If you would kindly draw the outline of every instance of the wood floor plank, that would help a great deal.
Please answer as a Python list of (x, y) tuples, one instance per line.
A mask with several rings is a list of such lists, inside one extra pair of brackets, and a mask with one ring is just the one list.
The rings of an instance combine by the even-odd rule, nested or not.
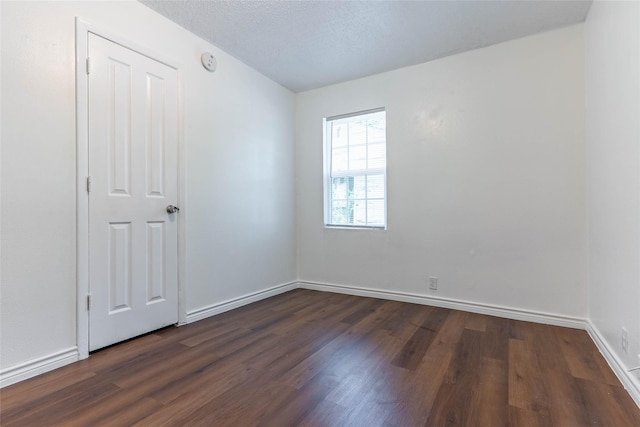
[(342, 358), (346, 351), (345, 349), (361, 338), (359, 335), (352, 334), (347, 332), (336, 337), (319, 350), (298, 364), (292, 367), (280, 377), (280, 381), (290, 385), (295, 388), (300, 388), (321, 371), (333, 363), (341, 363)]
[(224, 339), (229, 337), (229, 335), (237, 334), (241, 332), (249, 332), (249, 330), (242, 328), (235, 322), (221, 322), (214, 325), (210, 328), (198, 333), (192, 335), (179, 341), (179, 343), (188, 347), (193, 347), (215, 340)]
[(317, 330), (314, 328), (301, 330), (300, 333), (309, 338), (302, 341), (297, 342), (298, 345), (292, 348), (287, 352), (284, 358), (281, 353), (274, 358), (269, 363), (263, 364), (264, 368), (280, 376), (284, 375), (294, 367), (302, 363), (314, 354), (319, 351), (341, 334), (347, 329), (343, 323), (331, 328), (324, 328)]
[(359, 300), (357, 310), (346, 316), (341, 319), (341, 322), (346, 323), (351, 325), (355, 325), (363, 319), (369, 316), (379, 307), (383, 305), (385, 301), (378, 299), (364, 299), (360, 301)]
[(155, 399), (166, 405), (170, 405), (180, 399), (188, 399), (192, 394), (196, 394), (201, 390), (208, 390), (209, 397), (213, 398), (223, 393), (227, 390), (240, 384), (246, 383), (258, 373), (255, 369), (245, 365), (239, 365), (231, 361), (227, 361), (213, 366), (208, 366), (193, 372), (167, 384), (151, 392), (150, 396)]
[(427, 424), (434, 426), (461, 426), (468, 425), (473, 421), (470, 417), (468, 410), (472, 401), (473, 391), (477, 388), (479, 380), (478, 370), (481, 358), (481, 332), (465, 329), (462, 333), (455, 353), (450, 363), (444, 380), (439, 389), (430, 415)]
[(172, 342), (162, 347), (155, 347), (151, 350), (137, 354), (134, 356), (115, 364), (106, 366), (97, 371), (97, 381), (102, 380), (113, 382), (123, 379), (132, 377), (145, 372), (146, 369), (156, 369), (158, 365), (162, 366), (163, 362), (179, 356), (186, 350), (186, 347), (178, 343)]
[(392, 314), (385, 320), (383, 328), (388, 331), (391, 336), (404, 336), (406, 330), (411, 328), (411, 331), (415, 331), (422, 323), (429, 312), (429, 310), (425, 310), (425, 306), (396, 302), (396, 307)]
[(161, 409), (162, 405), (153, 399), (147, 397), (141, 398), (134, 393), (130, 393), (126, 391), (120, 391), (103, 403), (84, 407), (73, 413), (67, 413), (62, 420), (56, 423), (52, 423), (51, 426), (68, 427), (101, 426), (111, 425), (129, 426), (150, 415)]
[(33, 406), (38, 406), (35, 402), (41, 399), (45, 399), (50, 395), (58, 391), (71, 386), (76, 383), (83, 381), (96, 376), (96, 373), (92, 371), (85, 371), (77, 372), (75, 367), (68, 366), (50, 372), (39, 377), (38, 380), (26, 381), (11, 386), (9, 394), (0, 390), (0, 417), (18, 407)]
[(389, 361), (397, 350), (392, 344), (397, 340), (384, 331), (377, 330), (366, 337), (368, 351), (356, 351), (351, 354), (352, 358), (344, 364), (337, 359), (334, 365), (329, 365), (321, 374), (334, 376), (342, 380), (326, 398), (340, 405), (347, 407), (352, 407), (365, 400), (363, 396), (369, 392), (381, 376), (380, 372), (388, 369)]
[[(416, 373), (393, 365), (383, 369), (378, 369), (378, 374), (371, 378), (370, 387), (363, 389), (364, 395), (356, 404), (348, 406), (351, 410), (348, 418), (350, 425), (354, 425), (361, 418), (358, 414), (369, 414), (375, 417), (361, 417), (368, 421), (366, 425), (393, 425), (390, 421), (400, 412), (405, 413), (406, 408), (404, 404), (409, 400), (418, 403), (421, 397), (415, 387), (417, 377)], [(414, 394), (406, 393), (407, 387), (413, 386)], [(415, 424), (415, 417), (410, 421)], [(417, 403), (413, 407), (419, 407)]]
[(299, 424), (325, 397), (339, 382), (340, 380), (332, 376), (320, 374), (307, 383), (299, 390), (289, 396), (289, 399), (283, 401), (278, 405), (273, 405), (261, 419), (258, 425), (263, 426), (294, 426)]
[(475, 381), (475, 387), (472, 391), (470, 400), (467, 411), (468, 417), (465, 425), (470, 426), (486, 426), (499, 427), (508, 425), (508, 372), (507, 363), (501, 360), (486, 358), (482, 358), (480, 362), (477, 381)]
[(540, 372), (540, 365), (536, 355), (531, 346), (526, 341), (515, 339), (510, 339), (509, 344), (509, 390), (508, 401), (508, 405), (535, 412), (541, 421), (545, 425), (549, 424), (549, 401), (548, 394), (541, 377)]
[(204, 405), (195, 409), (187, 416), (180, 420), (186, 424), (205, 425), (202, 421), (215, 420), (217, 425), (226, 426), (233, 426), (256, 425), (263, 420), (267, 412), (289, 400), (296, 394), (293, 388), (275, 381), (270, 377), (266, 375), (254, 377), (229, 389)]
[[(165, 328), (157, 330), (147, 334), (136, 337), (133, 339), (124, 341), (112, 346), (106, 347), (92, 354), (102, 353), (105, 354), (110, 354), (112, 359), (115, 360), (119, 357), (129, 357), (132, 353), (137, 354), (153, 347), (157, 343), (161, 343), (166, 346), (167, 341), (162, 338), (161, 334), (165, 331), (171, 330), (176, 332), (177, 328), (174, 326), (170, 326)], [(196, 325), (201, 328), (205, 327), (201, 325)], [(85, 359), (85, 361), (89, 361), (89, 359)], [(94, 369), (98, 369), (95, 366)]]
[(612, 390), (613, 386), (579, 378), (576, 381), (580, 389), (585, 400), (585, 409), (587, 410), (589, 424), (595, 426), (636, 426), (640, 425), (640, 417), (635, 414), (630, 414), (620, 406), (620, 401), (616, 399), (616, 395)]
[(609, 387), (610, 394), (610, 398), (614, 400), (619, 408), (626, 415), (627, 419), (631, 420), (631, 424), (636, 426), (640, 426), (640, 411), (636, 410), (637, 408), (634, 404), (633, 400), (627, 391), (620, 387), (614, 386)]
[(543, 375), (542, 379), (545, 385), (545, 390), (548, 392), (550, 425), (589, 425), (589, 421), (587, 416), (588, 412), (585, 407), (586, 403), (579, 389), (575, 379), (572, 376), (564, 374), (554, 374), (552, 375)]
[(486, 330), (488, 317), (486, 316), (474, 313), (467, 313), (465, 327), (467, 329), (475, 330), (481, 332), (485, 332)]
[(393, 360), (391, 364), (410, 370), (415, 370), (420, 363), (423, 357), (443, 324), (449, 315), (450, 310), (433, 307), (428, 315), (410, 338), (406, 342), (402, 349)]
[(2, 411), (2, 425), (31, 426), (45, 426), (58, 423), (63, 423), (66, 418), (71, 416), (98, 401), (107, 399), (117, 394), (121, 389), (114, 385), (104, 382), (93, 384), (89, 387), (83, 386), (85, 382), (91, 383), (93, 377), (48, 395), (22, 407), (18, 407), (8, 411)]
[(496, 317), (487, 317), (484, 323), (485, 329), (482, 338), (482, 351), (483, 357), (489, 358), (508, 362), (510, 330), (510, 320)]
[(415, 372), (405, 371), (405, 377), (396, 388), (400, 397), (396, 405), (389, 413), (385, 422), (389, 425), (399, 426), (416, 425), (425, 425), (432, 414), (433, 404), (444, 381), (465, 325), (467, 312), (451, 311), (423, 358), (420, 364)]
[[(218, 398), (219, 396), (214, 394), (210, 394), (207, 389), (200, 388), (200, 389), (189, 394), (188, 398), (178, 400), (170, 405), (166, 405), (155, 412), (135, 422), (132, 426), (139, 427), (185, 426), (188, 425), (186, 420), (199, 410)], [(200, 425), (205, 426), (208, 422), (210, 426), (213, 419), (204, 414), (202, 420), (191, 419), (190, 425)], [(223, 422), (217, 425), (225, 425)]]
[(564, 355), (572, 375), (577, 378), (601, 382), (605, 382), (612, 385), (618, 384), (618, 380), (609, 368), (597, 349), (593, 345), (585, 331), (581, 331), (559, 328), (555, 330), (559, 340), (560, 348)]
[(325, 399), (323, 399), (320, 403), (307, 414), (299, 423), (299, 427), (335, 426), (339, 426), (343, 424), (343, 420), (345, 419), (348, 412), (347, 408), (343, 407)]
[(5, 388), (0, 391), (0, 422), (3, 427), (97, 426), (202, 427), (273, 426), (397, 426), (507, 426), (576, 427), (596, 425), (619, 427), (640, 426), (640, 411), (584, 331), (529, 323), (421, 305), (298, 289), (178, 328), (172, 326), (91, 354), (91, 358)]
[(560, 349), (560, 344), (557, 333), (558, 327), (546, 325), (531, 325), (522, 331), (529, 345), (536, 349), (536, 354), (540, 371), (538, 375), (543, 383), (548, 397), (549, 407), (550, 425), (589, 425), (585, 403), (574, 377), (572, 376), (568, 365), (563, 353)]
[[(518, 408), (520, 407), (509, 406), (509, 426), (528, 427), (543, 427), (550, 426), (547, 420), (540, 420), (538, 415), (535, 411), (531, 411), (526, 409)], [(585, 426), (589, 424), (567, 424), (567, 426)]]
[(258, 336), (250, 335), (234, 343), (234, 351), (224, 353), (220, 352), (220, 357), (207, 357), (208, 352), (203, 352), (204, 358), (199, 358), (198, 364), (181, 376), (171, 376), (172, 380), (156, 387), (148, 395), (165, 404), (169, 404), (183, 397), (188, 398), (191, 393), (197, 393), (199, 389), (211, 389), (210, 394), (218, 395), (230, 388), (249, 380), (252, 376), (260, 372), (243, 363), (238, 362), (257, 354), (265, 343), (272, 345), (274, 336)]

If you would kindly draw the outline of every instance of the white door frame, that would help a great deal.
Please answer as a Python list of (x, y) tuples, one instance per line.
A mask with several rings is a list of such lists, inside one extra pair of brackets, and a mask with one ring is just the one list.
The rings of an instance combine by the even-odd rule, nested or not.
[(186, 324), (186, 302), (185, 285), (186, 281), (185, 238), (185, 217), (187, 213), (185, 201), (185, 161), (183, 116), (182, 77), (180, 64), (154, 51), (113, 33), (109, 30), (87, 23), (76, 16), (76, 162), (77, 200), (76, 212), (77, 242), (76, 246), (77, 268), (76, 276), (77, 286), (77, 346), (80, 360), (89, 357), (89, 313), (88, 309), (89, 281), (89, 198), (87, 190), (87, 178), (89, 174), (88, 106), (88, 78), (87, 71), (88, 39), (89, 33), (95, 34), (166, 65), (177, 70), (178, 80), (178, 204), (181, 210), (178, 216), (178, 324)]

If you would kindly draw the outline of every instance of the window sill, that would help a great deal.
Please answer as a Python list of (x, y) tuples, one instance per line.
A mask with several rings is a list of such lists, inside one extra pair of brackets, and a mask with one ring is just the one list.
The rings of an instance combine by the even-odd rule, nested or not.
[(339, 225), (325, 224), (324, 227), (326, 229), (331, 229), (354, 230), (365, 230), (382, 231), (386, 231), (388, 227), (384, 226), (357, 226), (343, 225)]

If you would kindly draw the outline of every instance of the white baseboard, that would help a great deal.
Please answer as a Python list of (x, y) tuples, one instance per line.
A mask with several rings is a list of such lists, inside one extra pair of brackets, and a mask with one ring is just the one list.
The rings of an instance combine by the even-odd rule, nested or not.
[(292, 290), (297, 289), (297, 282), (291, 282), (280, 285), (230, 300), (188, 312), (186, 318), (186, 323), (192, 323), (245, 305), (267, 298)]
[(640, 409), (640, 380), (636, 378), (633, 372), (629, 372), (622, 362), (611, 348), (600, 332), (592, 322), (588, 320), (586, 323), (587, 331), (605, 359), (625, 388), (638, 406)]
[(66, 365), (75, 362), (79, 360), (79, 355), (77, 347), (73, 347), (43, 357), (22, 363), (0, 371), (0, 388), (25, 380)]
[(585, 319), (554, 314), (537, 312), (492, 305), (431, 296), (358, 287), (306, 281), (297, 281), (299, 288), (369, 297), (434, 306), (482, 314), (505, 318), (579, 329), (586, 329)]

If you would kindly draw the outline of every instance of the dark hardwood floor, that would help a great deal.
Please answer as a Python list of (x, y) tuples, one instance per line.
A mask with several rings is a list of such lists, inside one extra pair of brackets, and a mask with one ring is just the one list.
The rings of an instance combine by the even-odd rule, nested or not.
[(15, 426), (348, 426), (640, 426), (640, 412), (584, 331), (542, 325), (413, 304), (297, 289), (181, 328), (168, 328), (93, 354), (90, 358), (0, 390), (0, 422), (4, 427)]

